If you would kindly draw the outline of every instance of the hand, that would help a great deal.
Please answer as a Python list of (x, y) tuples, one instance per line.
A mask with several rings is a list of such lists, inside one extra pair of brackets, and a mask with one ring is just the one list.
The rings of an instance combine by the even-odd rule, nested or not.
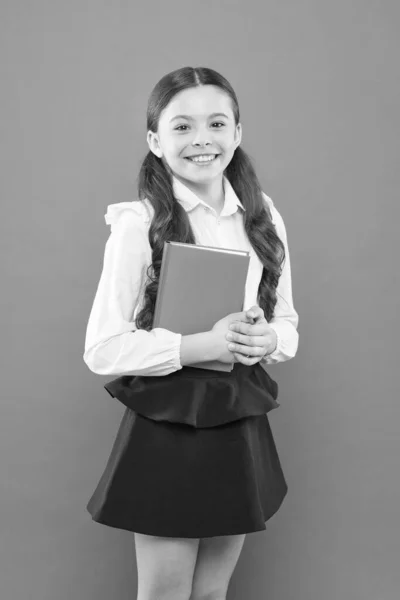
[(277, 341), (276, 332), (268, 323), (264, 316), (264, 312), (259, 306), (255, 305), (245, 312), (247, 319), (251, 319), (252, 314), (254, 317), (254, 324), (244, 322), (244, 320), (238, 320), (231, 322), (226, 338), (228, 342), (228, 348), (235, 358), (235, 362), (241, 362), (247, 365), (253, 365), (260, 361), (263, 356), (272, 352), (276, 349)]
[(212, 336), (212, 350), (215, 356), (215, 360), (225, 363), (239, 362), (241, 361), (236, 360), (232, 352), (229, 351), (226, 336), (229, 331), (229, 325), (242, 321), (245, 323), (251, 323), (252, 319), (246, 316), (246, 310), (239, 313), (232, 313), (226, 316), (215, 323), (211, 330)]

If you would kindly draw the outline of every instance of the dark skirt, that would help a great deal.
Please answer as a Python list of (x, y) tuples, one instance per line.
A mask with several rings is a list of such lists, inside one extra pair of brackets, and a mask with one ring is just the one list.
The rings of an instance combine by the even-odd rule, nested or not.
[(112, 527), (155, 536), (197, 538), (249, 533), (267, 529), (265, 523), (277, 512), (288, 490), (266, 413), (279, 406), (277, 384), (258, 363), (252, 367), (235, 362), (233, 372), (223, 372), (199, 369), (189, 366), (163, 377), (145, 376), (123, 376), (105, 385), (108, 392), (127, 406), (105, 469), (87, 507), (94, 521)]

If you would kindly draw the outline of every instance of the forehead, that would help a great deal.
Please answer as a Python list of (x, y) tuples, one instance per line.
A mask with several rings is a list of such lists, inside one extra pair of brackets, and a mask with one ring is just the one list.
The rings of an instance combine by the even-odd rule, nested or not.
[(189, 115), (195, 118), (207, 117), (210, 113), (223, 112), (233, 117), (232, 102), (230, 96), (223, 90), (216, 86), (206, 85), (204, 86), (198, 86), (184, 90), (175, 95), (163, 112), (161, 117), (168, 120), (179, 114)]

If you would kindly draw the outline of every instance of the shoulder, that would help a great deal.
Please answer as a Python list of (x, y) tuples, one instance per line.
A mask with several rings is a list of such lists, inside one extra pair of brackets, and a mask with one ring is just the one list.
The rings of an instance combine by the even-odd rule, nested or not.
[(118, 229), (124, 229), (137, 228), (148, 229), (152, 216), (152, 208), (149, 202), (145, 199), (111, 204), (107, 206), (107, 210), (104, 216), (106, 224), (111, 226), (111, 231)]
[(286, 230), (282, 215), (279, 212), (271, 198), (262, 191), (263, 198), (270, 211), (272, 221), (276, 227), (277, 233), (280, 238), (286, 238)]

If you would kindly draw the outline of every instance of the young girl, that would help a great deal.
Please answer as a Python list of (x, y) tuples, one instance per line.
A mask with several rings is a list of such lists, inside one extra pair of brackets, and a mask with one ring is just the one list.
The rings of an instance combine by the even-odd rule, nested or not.
[[(298, 345), (298, 315), (293, 306), (290, 263), (284, 221), (271, 200), (263, 193), (248, 156), (240, 146), (242, 134), (237, 96), (228, 81), (213, 69), (184, 67), (162, 77), (150, 95), (147, 114), (147, 141), (150, 149), (139, 171), (138, 200), (109, 205), (104, 219), (112, 229), (105, 248), (103, 268), (87, 327), (84, 359), (91, 372), (118, 377), (104, 386), (110, 394), (127, 406), (104, 473), (86, 507), (95, 522), (134, 532), (138, 573), (138, 600), (177, 600), (224, 599), (247, 532), (266, 530), (266, 522), (279, 508), (288, 490), (266, 413), (277, 406), (278, 385), (268, 374), (267, 366), (294, 358)], [(187, 335), (152, 326), (164, 244), (167, 240), (250, 251), (250, 264), (245, 290), (245, 311), (230, 314), (218, 321), (210, 331)], [(190, 364), (210, 360), (235, 363), (232, 372), (197, 369)]]

